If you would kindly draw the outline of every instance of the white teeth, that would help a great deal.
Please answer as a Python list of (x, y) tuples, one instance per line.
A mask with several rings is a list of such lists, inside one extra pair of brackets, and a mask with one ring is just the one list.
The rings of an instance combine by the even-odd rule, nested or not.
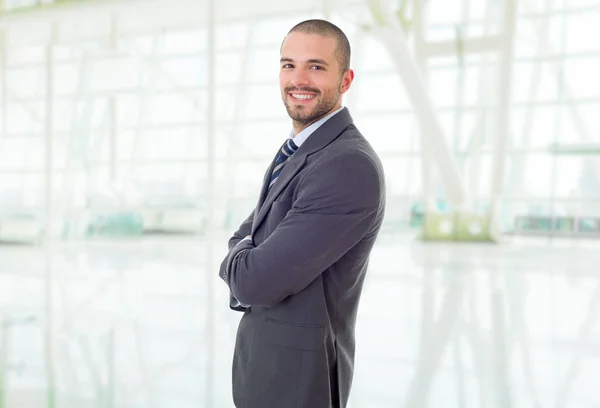
[(308, 95), (292, 94), (293, 97), (297, 99), (304, 100), (306, 100), (314, 98), (314, 95)]

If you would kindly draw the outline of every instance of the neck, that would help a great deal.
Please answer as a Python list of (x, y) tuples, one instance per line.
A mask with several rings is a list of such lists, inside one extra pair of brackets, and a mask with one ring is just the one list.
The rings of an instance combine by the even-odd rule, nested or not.
[(319, 117), (311, 122), (299, 122), (294, 120), (293, 123), (293, 132), (294, 136), (296, 136), (302, 131), (320, 119)]

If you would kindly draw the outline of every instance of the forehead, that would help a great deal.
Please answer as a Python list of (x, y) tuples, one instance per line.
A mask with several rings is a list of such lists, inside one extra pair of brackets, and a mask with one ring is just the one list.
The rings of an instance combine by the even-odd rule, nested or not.
[(335, 60), (335, 54), (337, 47), (336, 41), (333, 37), (314, 34), (310, 34), (299, 32), (293, 32), (286, 37), (281, 48), (281, 57), (284, 57), (301, 60), (312, 59), (316, 58), (323, 59), (327, 61), (331, 61)]

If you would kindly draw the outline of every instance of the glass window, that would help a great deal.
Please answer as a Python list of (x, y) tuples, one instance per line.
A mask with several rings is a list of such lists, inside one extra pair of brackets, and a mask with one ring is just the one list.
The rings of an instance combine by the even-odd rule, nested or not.
[(565, 90), (565, 95), (568, 99), (579, 98), (596, 98), (600, 97), (600, 81), (596, 80), (600, 71), (600, 57), (588, 57), (586, 58), (579, 58), (566, 60), (563, 67)]

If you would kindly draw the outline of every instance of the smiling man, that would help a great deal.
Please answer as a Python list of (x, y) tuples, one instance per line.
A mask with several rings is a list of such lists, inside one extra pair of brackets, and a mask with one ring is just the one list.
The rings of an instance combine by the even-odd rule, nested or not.
[(301, 24), (292, 29), (282, 44), (281, 55), (280, 85), (284, 104), (293, 121), (294, 135), (298, 133), (314, 122), (339, 109), (342, 103), (341, 95), (348, 91), (354, 78), (354, 72), (349, 68), (350, 62), (350, 46), (346, 37), (337, 27), (314, 21), (308, 21)]
[(230, 289), (230, 308), (244, 312), (238, 327), (233, 362), (233, 399), (237, 408), (341, 408), (347, 406), (354, 371), (355, 327), (357, 312), (370, 255), (383, 221), (385, 201), (385, 182), (381, 163), (376, 153), (354, 124), (347, 107), (342, 106), (342, 96), (349, 90), (355, 75), (350, 68), (351, 51), (347, 38), (338, 27), (324, 20), (307, 20), (293, 27), (282, 42), (280, 64), (280, 84), (283, 102), (292, 121), (292, 130), (267, 170), (256, 207), (229, 240), (229, 253), (222, 262), (219, 274)]

